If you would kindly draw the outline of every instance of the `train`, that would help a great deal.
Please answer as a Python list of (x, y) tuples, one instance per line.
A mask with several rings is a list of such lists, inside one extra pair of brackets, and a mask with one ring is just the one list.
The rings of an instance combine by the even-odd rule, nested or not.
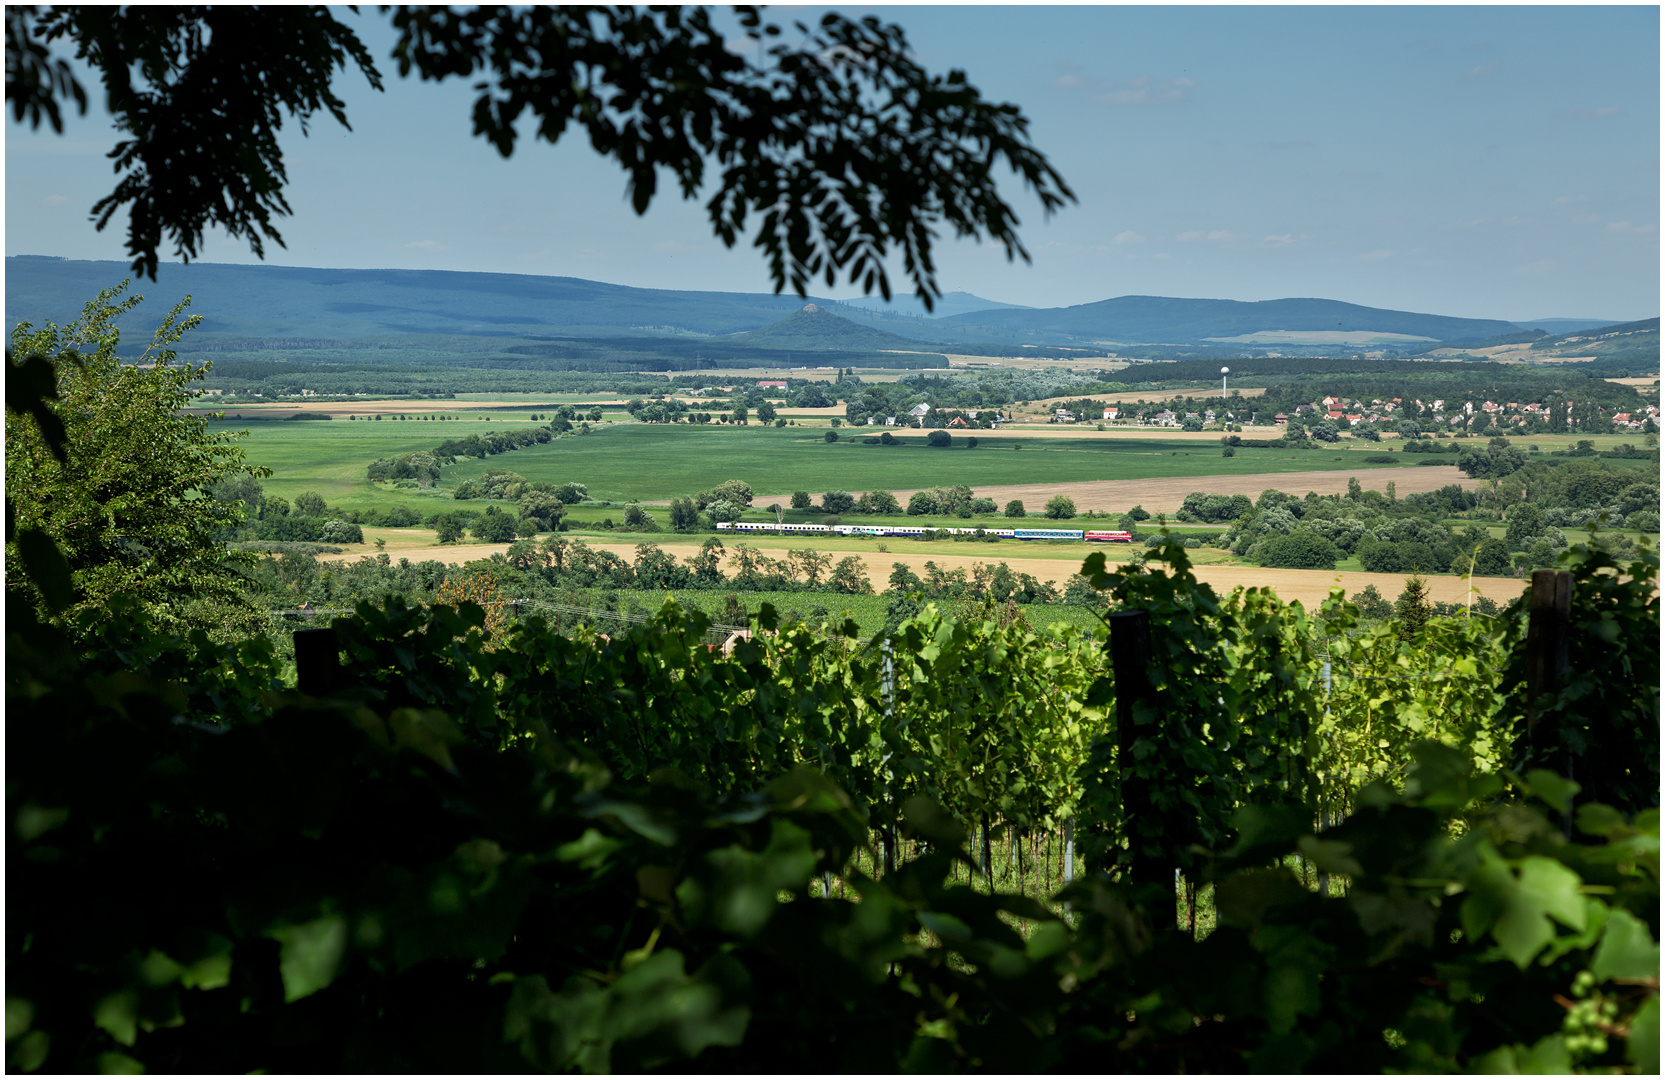
[(924, 538), (940, 533), (994, 536), (1001, 539), (1032, 540), (1068, 540), (1110, 543), (1133, 543), (1132, 532), (1115, 530), (1039, 529), (1019, 528), (990, 530), (950, 527), (940, 528), (900, 525), (855, 525), (779, 524), (763, 522), (719, 522), (717, 530), (750, 533), (772, 533), (780, 535), (816, 534), (884, 538)]

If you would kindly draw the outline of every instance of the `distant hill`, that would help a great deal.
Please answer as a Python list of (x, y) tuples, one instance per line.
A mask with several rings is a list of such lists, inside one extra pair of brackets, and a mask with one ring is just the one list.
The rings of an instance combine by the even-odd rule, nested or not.
[[(477, 342), (489, 352), (534, 343), (542, 356), (568, 348), (554, 342), (590, 338), (616, 344), (610, 355), (642, 354), (654, 338), (664, 342), (666, 358), (690, 351), (670, 347), (673, 341), (696, 344), (693, 354), (742, 348), (873, 353), (894, 350), (1010, 355), (1020, 347), (1029, 355), (1101, 355), (1108, 342), (1124, 355), (1171, 360), (1275, 354), (1334, 355), (1377, 349), (1412, 352), (1527, 333), (1513, 323), (1379, 309), (1321, 299), (1289, 299), (1258, 302), (1129, 296), (1065, 308), (1029, 309), (952, 293), (945, 302), (996, 306), (930, 318), (810, 297), (823, 319), (811, 320), (800, 311), (806, 298), (755, 293), (652, 290), (565, 277), (442, 271), (341, 269), (194, 263), (161, 265), (158, 282), (135, 283), (151, 300), (129, 321), (146, 338), (162, 312), (188, 293), (203, 320), (190, 348), (248, 355), (350, 342), (354, 348), (383, 347), (397, 353), (436, 348), (458, 352), (449, 342)], [(130, 276), (124, 263), (13, 255), (6, 259), (6, 322), (71, 321), (97, 292)]]
[[(766, 327), (804, 304), (803, 298), (764, 294), (649, 290), (572, 278), (442, 271), (333, 269), (203, 263), (161, 264), (156, 282), (136, 282), (133, 290), (149, 296), (138, 325), (152, 326), (159, 316), (153, 309), (171, 307), (183, 294), (193, 295), (192, 312), (205, 317), (201, 333), (258, 338), (361, 338), (411, 334), (613, 336), (620, 333), (724, 335)], [(68, 321), (99, 291), (132, 276), (126, 264), (26, 256), (6, 257), (6, 313), (8, 329), (19, 321)]]
[(1548, 318), (1544, 319), (1515, 321), (1515, 325), (1524, 330), (1541, 330), (1550, 335), (1557, 335), (1606, 326), (1615, 325), (1616, 320), (1604, 320), (1557, 318)]
[(889, 350), (920, 351), (922, 343), (838, 316), (811, 302), (779, 322), (759, 330), (729, 335), (722, 340), (727, 344), (798, 350)]
[(855, 308), (912, 318), (937, 319), (979, 311), (1009, 309), (1028, 310), (1023, 306), (985, 299), (963, 291), (947, 292), (938, 300), (930, 313), (925, 312), (923, 305), (916, 297), (897, 295), (889, 303), (876, 296), (840, 301), (839, 309)]
[(1593, 367), (1629, 372), (1658, 371), (1660, 362), (1660, 318), (1643, 320), (1583, 330), (1535, 340), (1530, 347), (1532, 353), (1542, 357), (1563, 356), (1594, 356)]
[(1468, 319), (1365, 307), (1332, 300), (1303, 298), (1252, 302), (1136, 296), (1128, 296), (1066, 308), (980, 312), (942, 320), (946, 322), (969, 326), (1009, 328), (1068, 335), (1075, 338), (1133, 343), (1204, 344), (1275, 332), (1390, 335), (1459, 343), (1518, 331), (1516, 325), (1499, 320)]

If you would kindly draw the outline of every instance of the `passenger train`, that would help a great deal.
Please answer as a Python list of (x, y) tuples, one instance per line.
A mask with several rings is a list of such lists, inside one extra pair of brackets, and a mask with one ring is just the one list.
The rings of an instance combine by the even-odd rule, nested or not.
[(751, 533), (774, 533), (778, 535), (813, 534), (836, 534), (840, 536), (926, 538), (940, 532), (969, 535), (979, 533), (1005, 539), (1030, 540), (1069, 540), (1097, 542), (1132, 543), (1132, 533), (1127, 531), (1091, 531), (1064, 529), (1032, 529), (1024, 528), (989, 530), (950, 527), (940, 528), (899, 525), (856, 525), (778, 524), (763, 522), (721, 522), (716, 525), (718, 530)]

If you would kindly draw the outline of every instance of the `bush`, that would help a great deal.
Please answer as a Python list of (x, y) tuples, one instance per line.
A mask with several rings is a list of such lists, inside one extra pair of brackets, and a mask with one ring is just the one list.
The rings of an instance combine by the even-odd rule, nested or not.
[(927, 437), (927, 444), (932, 447), (941, 448), (945, 448), (951, 446), (952, 442), (952, 438), (947, 431), (940, 429), (933, 429)]
[(978, 444), (978, 440), (976, 436), (971, 436), (966, 439), (966, 448), (975, 448)]
[(864, 514), (887, 515), (902, 513), (902, 506), (890, 491), (878, 490), (864, 493), (857, 502), (857, 511)]
[(845, 514), (850, 512), (855, 508), (856, 500), (849, 492), (835, 489), (826, 492), (823, 497), (822, 504), (823, 512), (829, 514)]
[(316, 492), (309, 491), (297, 496), (294, 502), (294, 512), (300, 516), (309, 517), (323, 517), (327, 510), (325, 500)]
[(790, 503), (790, 507), (795, 510), (808, 510), (812, 504), (812, 499), (809, 492), (800, 490), (793, 492)]
[(824, 440), (825, 442), (830, 444), (839, 441), (839, 433), (834, 430), (829, 430), (825, 433)]
[(623, 518), (623, 523), (627, 528), (638, 531), (654, 531), (654, 518), (638, 504), (633, 502), (626, 507)]
[(936, 498), (930, 491), (921, 490), (915, 492), (911, 497), (907, 509), (908, 515), (917, 516), (935, 514), (941, 511)]
[(1008, 518), (1022, 518), (1026, 517), (1026, 511), (1023, 502), (1018, 499), (1013, 499), (1008, 502), (1004, 509), (1004, 516)]
[(1625, 528), (1656, 534), (1660, 532), (1660, 513), (1658, 509), (1648, 509), (1634, 511), (1625, 518)]
[(902, 442), (889, 432), (887, 431), (881, 434), (876, 441), (881, 445), (890, 446), (898, 445)]
[(518, 520), (502, 512), (494, 505), (472, 523), (469, 530), (478, 541), (486, 543), (509, 543), (516, 539), (518, 532)]
[(1060, 520), (1074, 518), (1077, 513), (1075, 505), (1071, 499), (1061, 494), (1052, 497), (1045, 505), (1044, 514), (1049, 519)]
[(1344, 557), (1339, 548), (1327, 539), (1309, 531), (1299, 530), (1290, 534), (1277, 536), (1262, 542), (1257, 549), (1258, 560), (1262, 566), (1282, 568), (1333, 570), (1337, 561)]
[(329, 544), (356, 543), (361, 545), (364, 540), (361, 526), (340, 520), (329, 520), (324, 522), (320, 530), (319, 538), (321, 542)]

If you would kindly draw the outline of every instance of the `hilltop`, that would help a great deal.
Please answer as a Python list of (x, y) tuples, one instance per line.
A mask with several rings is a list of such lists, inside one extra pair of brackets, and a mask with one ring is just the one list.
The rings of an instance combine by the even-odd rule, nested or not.
[(920, 341), (861, 324), (831, 313), (813, 302), (778, 322), (759, 330), (730, 335), (724, 341), (731, 344), (801, 350), (856, 349), (918, 352), (922, 346)]
[(1122, 344), (1157, 344), (1203, 346), (1371, 346), (1469, 342), (1518, 331), (1518, 326), (1501, 320), (1471, 319), (1366, 307), (1332, 300), (1307, 298), (1251, 302), (1145, 296), (1126, 296), (1067, 308), (985, 311), (955, 316), (942, 321), (963, 328), (963, 336), (972, 337), (994, 329)]

